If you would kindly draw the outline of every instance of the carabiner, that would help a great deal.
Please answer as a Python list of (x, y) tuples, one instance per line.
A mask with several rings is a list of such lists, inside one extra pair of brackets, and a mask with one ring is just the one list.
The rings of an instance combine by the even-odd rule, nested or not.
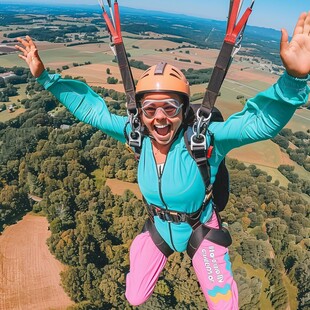
[(136, 110), (136, 113), (130, 113), (128, 110), (127, 112), (129, 120), (129, 123), (131, 127), (131, 132), (129, 135), (129, 144), (130, 146), (139, 147), (141, 146), (142, 137), (141, 132), (141, 124), (140, 120), (138, 116), (138, 110)]
[(212, 113), (209, 114), (207, 118), (205, 118), (202, 114), (200, 117), (200, 109), (201, 111), (200, 107), (197, 111), (196, 116), (197, 121), (195, 123), (193, 130), (196, 134), (196, 138), (197, 138), (202, 134), (200, 133), (204, 134), (207, 128), (211, 118), (212, 114)]

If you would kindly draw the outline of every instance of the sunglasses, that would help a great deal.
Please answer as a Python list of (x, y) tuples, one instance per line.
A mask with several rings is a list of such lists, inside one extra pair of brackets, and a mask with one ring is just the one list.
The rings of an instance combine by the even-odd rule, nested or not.
[[(160, 110), (168, 117), (172, 118), (178, 115), (183, 105), (184, 104), (180, 104), (178, 100), (172, 99), (165, 99), (161, 100), (146, 100), (142, 102), (142, 106), (141, 109), (144, 115), (148, 118), (154, 118), (159, 109)], [(164, 103), (164, 105), (163, 105), (159, 107), (158, 108), (157, 103)]]

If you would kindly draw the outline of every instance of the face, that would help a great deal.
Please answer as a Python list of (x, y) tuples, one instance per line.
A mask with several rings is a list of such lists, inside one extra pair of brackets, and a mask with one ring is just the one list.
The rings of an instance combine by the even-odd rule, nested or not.
[(182, 110), (182, 106), (179, 105), (183, 104), (179, 95), (168, 93), (151, 93), (144, 96), (141, 102), (142, 109), (141, 114), (141, 119), (144, 124), (147, 128), (149, 132), (155, 140), (159, 145), (169, 145), (172, 141), (182, 122), (183, 117)]

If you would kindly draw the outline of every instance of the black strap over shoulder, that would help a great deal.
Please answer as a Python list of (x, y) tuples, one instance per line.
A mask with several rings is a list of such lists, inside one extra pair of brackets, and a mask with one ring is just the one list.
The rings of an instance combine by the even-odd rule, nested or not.
[[(204, 151), (200, 150), (199, 152), (194, 151), (190, 145), (191, 141), (191, 137), (193, 133), (193, 129), (189, 126), (184, 133), (184, 138), (186, 146), (188, 151), (196, 162), (199, 155), (202, 158), (198, 158), (199, 164), (197, 163), (200, 173), (204, 181), (206, 189), (212, 194), (213, 201), (215, 204), (218, 211), (222, 211), (225, 207), (228, 201), (229, 197), (229, 174), (227, 168), (225, 164), (225, 159), (220, 163), (214, 184), (210, 187), (210, 168), (208, 160), (211, 157), (214, 145), (214, 138), (213, 134), (209, 130), (208, 133), (210, 136), (210, 144)], [(213, 107), (212, 114), (210, 122), (223, 122), (224, 119), (220, 111), (215, 107)], [(196, 112), (200, 106), (199, 104), (192, 104), (191, 108)]]
[(208, 150), (207, 151), (204, 147), (192, 149), (190, 144), (191, 138), (193, 134), (193, 130), (192, 127), (188, 127), (184, 132), (184, 140), (188, 151), (195, 161), (199, 169), (199, 170), (204, 182), (206, 190), (206, 195), (212, 195), (212, 186), (210, 183), (210, 167), (207, 156), (208, 151), (209, 149), (212, 153), (213, 141), (213, 135), (211, 138), (211, 143)]

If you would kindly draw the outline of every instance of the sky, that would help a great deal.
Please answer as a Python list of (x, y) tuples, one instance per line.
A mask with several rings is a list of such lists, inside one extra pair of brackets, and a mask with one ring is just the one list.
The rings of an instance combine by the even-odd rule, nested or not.
[[(291, 36), (296, 22), (301, 12), (308, 11), (310, 10), (310, 0), (256, 0), (254, 6), (252, 15), (250, 17), (248, 24), (250, 25), (276, 29), (286, 28)], [(154, 1), (146, 0), (119, 0), (118, 2), (120, 7), (122, 6), (145, 9), (162, 11), (166, 12), (177, 13), (217, 20), (226, 20), (229, 4), (229, 0), (187, 0), (158, 0)], [(54, 4), (59, 3), (77, 5), (97, 5), (99, 1), (95, 0), (24, 0), (20, 1), (16, 0), (0, 0), (0, 3), (37, 3)], [(252, 0), (244, 0), (244, 5), (249, 5)], [(98, 12), (100, 12), (99, 5), (98, 6)]]

